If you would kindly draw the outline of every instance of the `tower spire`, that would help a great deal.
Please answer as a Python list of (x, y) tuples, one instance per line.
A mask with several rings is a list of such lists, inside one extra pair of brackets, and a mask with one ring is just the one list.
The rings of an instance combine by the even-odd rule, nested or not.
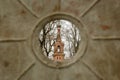
[(56, 41), (60, 41), (61, 43), (61, 35), (60, 37), (61, 29), (61, 25), (57, 25), (57, 37)]

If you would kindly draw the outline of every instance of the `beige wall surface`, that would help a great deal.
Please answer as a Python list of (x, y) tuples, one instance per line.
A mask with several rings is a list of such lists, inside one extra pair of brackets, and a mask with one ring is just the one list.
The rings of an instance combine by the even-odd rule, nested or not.
[[(120, 0), (0, 0), (0, 80), (120, 80)], [(82, 56), (73, 64), (69, 66), (58, 68), (48, 66), (39, 60), (32, 48), (32, 44), (31, 46), (32, 40), (32, 33), (33, 35), (37, 24), (45, 17), (52, 14), (56, 14), (55, 13), (59, 14), (60, 13), (67, 14), (73, 16), (77, 19), (80, 19), (81, 22), (84, 26), (84, 30), (87, 35), (87, 46)], [(81, 53), (80, 51), (77, 53)]]

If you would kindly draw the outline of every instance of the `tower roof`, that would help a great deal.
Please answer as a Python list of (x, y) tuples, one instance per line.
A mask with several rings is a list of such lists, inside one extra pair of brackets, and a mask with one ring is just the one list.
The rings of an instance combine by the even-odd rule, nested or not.
[(61, 31), (60, 33), (61, 25), (57, 25), (57, 31), (58, 29), (57, 33), (57, 37), (56, 41), (60, 41), (61, 43), (61, 34), (60, 36)]
[(61, 25), (57, 25), (57, 28), (61, 28)]

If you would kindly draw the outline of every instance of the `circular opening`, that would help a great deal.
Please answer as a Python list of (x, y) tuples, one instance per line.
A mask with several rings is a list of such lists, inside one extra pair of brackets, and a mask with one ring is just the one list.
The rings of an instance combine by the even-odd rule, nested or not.
[[(83, 55), (85, 50), (87, 46), (87, 37), (84, 29), (82, 24), (80, 20), (70, 15), (62, 13), (57, 13), (47, 16), (40, 20), (40, 21), (37, 25), (33, 33), (32, 38), (32, 47), (36, 57), (40, 61), (49, 66), (52, 67), (58, 68), (68, 66), (71, 64), (72, 64), (78, 60)], [(46, 49), (47, 51), (47, 52), (45, 51)]]
[(75, 52), (76, 54), (79, 47), (80, 41), (81, 40), (80, 31), (77, 26), (73, 23), (67, 20), (61, 19), (57, 20), (53, 20), (46, 23), (45, 26), (42, 27), (44, 28), (39, 31), (39, 35), (38, 38), (39, 36), (40, 47), (41, 47), (43, 51), (42, 55), (43, 54), (50, 59), (56, 61), (62, 61), (66, 59), (71, 59), (71, 57), (75, 55)]

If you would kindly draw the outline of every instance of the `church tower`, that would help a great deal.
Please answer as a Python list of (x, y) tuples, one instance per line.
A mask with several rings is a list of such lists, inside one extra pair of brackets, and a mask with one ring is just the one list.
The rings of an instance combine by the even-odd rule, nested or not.
[(61, 25), (58, 25), (57, 28), (57, 37), (56, 41), (54, 45), (54, 52), (53, 57), (55, 61), (60, 61), (64, 60), (64, 55), (65, 57), (64, 52), (64, 43), (62, 42), (60, 33)]

